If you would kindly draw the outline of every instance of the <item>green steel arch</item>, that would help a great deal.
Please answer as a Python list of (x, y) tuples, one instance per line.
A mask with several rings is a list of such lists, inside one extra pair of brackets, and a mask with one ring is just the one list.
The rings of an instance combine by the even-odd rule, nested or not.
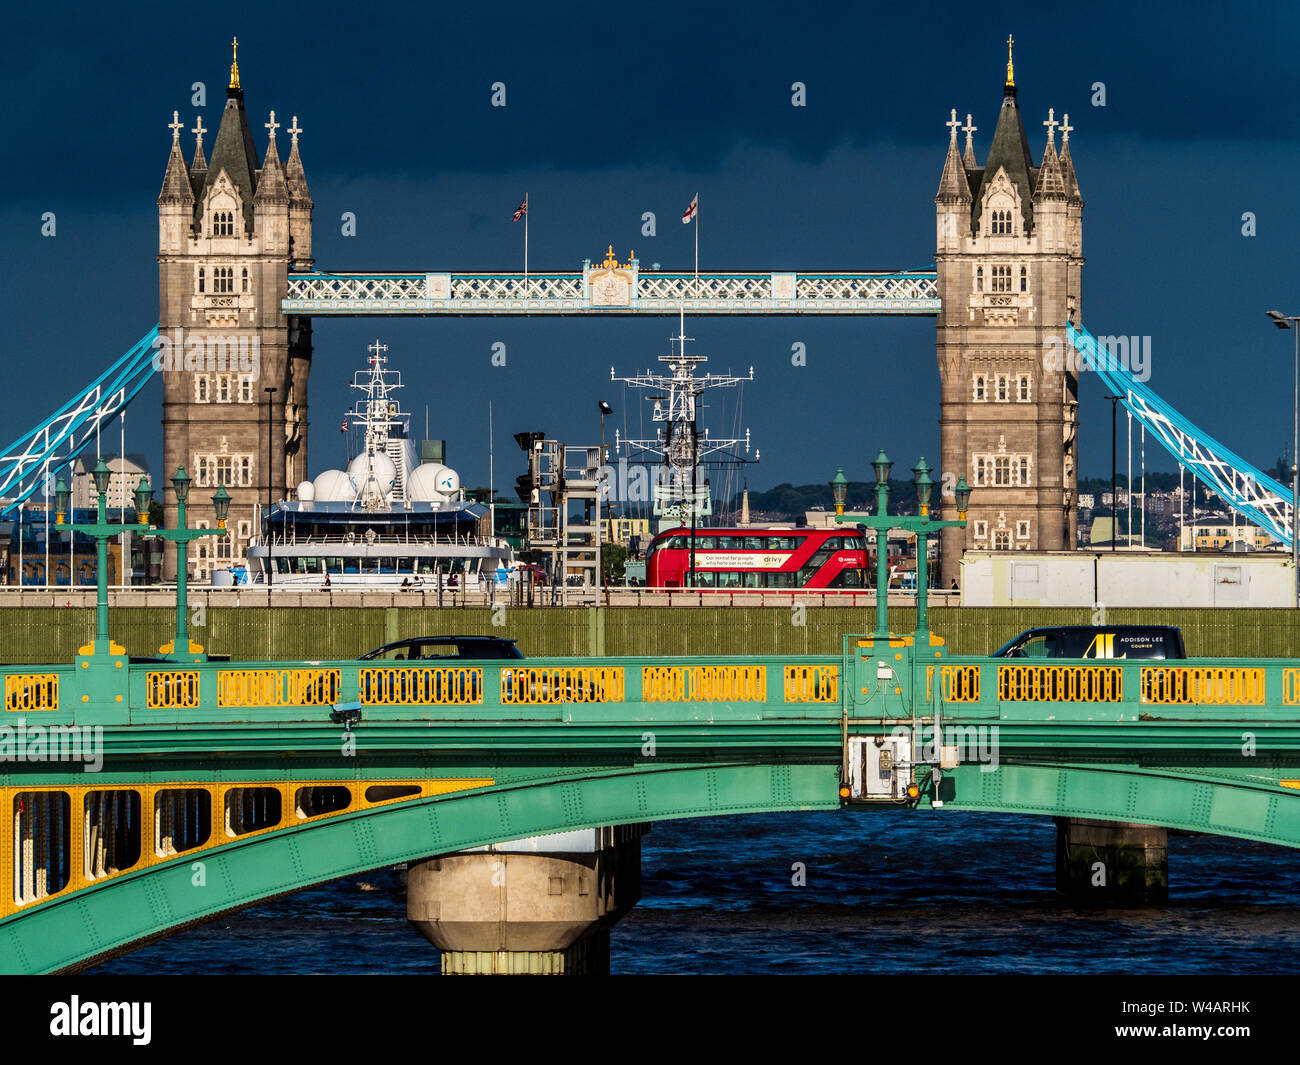
[[(227, 912), (342, 877), (474, 846), (599, 825), (719, 815), (838, 809), (838, 766), (774, 763), (622, 769), (589, 775), (506, 785), (388, 805), (253, 836), (196, 855), (123, 875), (0, 921), (0, 973), (71, 972)], [(1189, 776), (1178, 771), (1127, 766), (1069, 766), (1005, 763), (990, 773), (968, 765), (953, 770), (940, 787), (944, 809), (1140, 822), (1300, 848), (1300, 790), (1282, 790), (1270, 779)], [(201, 864), (203, 884), (194, 883)]]
[(952, 770), (941, 789), (945, 809), (1071, 817), (1146, 824), (1300, 848), (1300, 790), (1282, 788), (1266, 773), (1252, 775), (1239, 770), (1218, 775), (1206, 770), (1138, 767), (1133, 765), (1080, 766), (1009, 763), (992, 772), (981, 772), (978, 766), (964, 765)]
[[(10, 916), (0, 923), (0, 973), (72, 972), (221, 914), (334, 879), (480, 845), (599, 825), (720, 815), (838, 808), (838, 766), (795, 764), (732, 764), (627, 770), (501, 786), (387, 805), (257, 835), (171, 862), (124, 874)], [(194, 884), (201, 864), (204, 884)]]

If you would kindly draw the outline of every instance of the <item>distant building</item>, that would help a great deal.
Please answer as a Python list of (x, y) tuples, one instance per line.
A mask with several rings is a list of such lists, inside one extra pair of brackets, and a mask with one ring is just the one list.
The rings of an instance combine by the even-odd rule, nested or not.
[[(142, 478), (149, 477), (146, 457), (139, 454), (128, 454), (124, 460), (118, 454), (105, 454), (101, 457), (112, 473), (107, 493), (107, 505), (110, 512), (122, 510), (134, 511), (134, 494)], [(74, 464), (71, 488), (73, 508), (91, 510), (97, 506), (97, 495), (91, 473), (100, 459), (83, 454)], [(150, 482), (155, 499), (161, 499), (168, 486), (155, 484), (151, 477)]]
[(1276, 543), (1271, 535), (1256, 525), (1239, 520), (1234, 528), (1231, 516), (1219, 515), (1199, 516), (1194, 522), (1188, 521), (1181, 530), (1179, 547), (1184, 551), (1220, 551), (1233, 545), (1243, 545), (1250, 550), (1262, 550)]

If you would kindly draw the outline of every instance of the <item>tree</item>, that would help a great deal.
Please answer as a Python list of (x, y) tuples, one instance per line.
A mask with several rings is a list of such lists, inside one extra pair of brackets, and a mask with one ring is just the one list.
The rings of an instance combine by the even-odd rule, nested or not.
[(629, 551), (624, 545), (617, 543), (603, 543), (600, 550), (601, 558), (601, 571), (603, 575), (603, 583), (621, 583), (625, 578), (625, 565)]
[(163, 502), (157, 499), (153, 499), (150, 503), (148, 510), (148, 524), (160, 529), (164, 528), (165, 510)]

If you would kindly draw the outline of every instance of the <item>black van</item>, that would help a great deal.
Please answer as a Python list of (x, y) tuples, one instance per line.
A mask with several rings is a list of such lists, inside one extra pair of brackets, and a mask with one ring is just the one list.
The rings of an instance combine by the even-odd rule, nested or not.
[(1182, 659), (1186, 657), (1181, 631), (1177, 627), (1118, 625), (1114, 626), (1062, 626), (1035, 628), (1022, 633), (994, 653), (993, 657), (1095, 659)]

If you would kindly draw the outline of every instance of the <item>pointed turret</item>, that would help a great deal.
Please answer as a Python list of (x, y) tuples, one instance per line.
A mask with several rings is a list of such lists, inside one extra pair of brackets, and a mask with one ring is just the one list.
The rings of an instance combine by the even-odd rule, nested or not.
[(972, 117), (969, 112), (966, 117), (966, 123), (962, 128), (966, 135), (966, 141), (963, 156), (963, 165), (969, 170), (977, 169), (978, 165), (973, 146), (973, 134), (978, 128), (973, 125)]
[(1069, 147), (1069, 134), (1073, 128), (1069, 123), (1069, 116), (1067, 112), (1063, 117), (1061, 128), (1062, 134), (1062, 147), (1059, 160), (1069, 202), (1073, 206), (1082, 206), (1082, 201)]
[(311, 219), (313, 207), (299, 151), (298, 137), (302, 133), (296, 114), (288, 131), (291, 136), (291, 149), (285, 170), (289, 193), (290, 223), (290, 261), (293, 268), (308, 269), (313, 265)]
[(1049, 137), (1044, 153), (1033, 198), (1035, 204), (1046, 202), (1064, 202), (1067, 198), (1067, 188), (1052, 137), (1049, 132)]
[(1033, 219), (1031, 198), (1033, 191), (1032, 175), (1034, 168), (1021, 115), (1017, 103), (1017, 91), (1014, 81), (1014, 69), (1008, 40), (1007, 78), (1004, 88), (1004, 96), (976, 199), (981, 200), (986, 186), (993, 181), (1000, 169), (1005, 171), (1009, 180), (1017, 187), (1021, 204), (1025, 234), (1032, 232)]
[(957, 138), (957, 129), (960, 124), (953, 108), (949, 122), (950, 132), (950, 141), (938, 190), (935, 199), (936, 204), (953, 205), (967, 205), (971, 203), (972, 197), (963, 161), (958, 151)]
[(256, 188), (256, 174), (259, 168), (258, 158), (244, 106), (244, 95), (239, 83), (237, 62), (232, 62), (230, 83), (227, 90), (227, 97), (203, 188), (203, 195), (223, 171), (240, 194), (246, 227), (251, 229), (253, 221), (253, 199)]
[(183, 124), (179, 121), (178, 112), (174, 111), (172, 124), (173, 139), (163, 183), (157, 202), (159, 206), (182, 204), (192, 207), (194, 200), (193, 194), (190, 184), (190, 176), (180, 148), (179, 134)]
[[(268, 205), (288, 207), (290, 200), (290, 194), (283, 167), (279, 160), (272, 128), (264, 163), (258, 176), (257, 187), (253, 200), (254, 206), (259, 208)], [(274, 119), (274, 111), (272, 111), (269, 126), (278, 126)]]

